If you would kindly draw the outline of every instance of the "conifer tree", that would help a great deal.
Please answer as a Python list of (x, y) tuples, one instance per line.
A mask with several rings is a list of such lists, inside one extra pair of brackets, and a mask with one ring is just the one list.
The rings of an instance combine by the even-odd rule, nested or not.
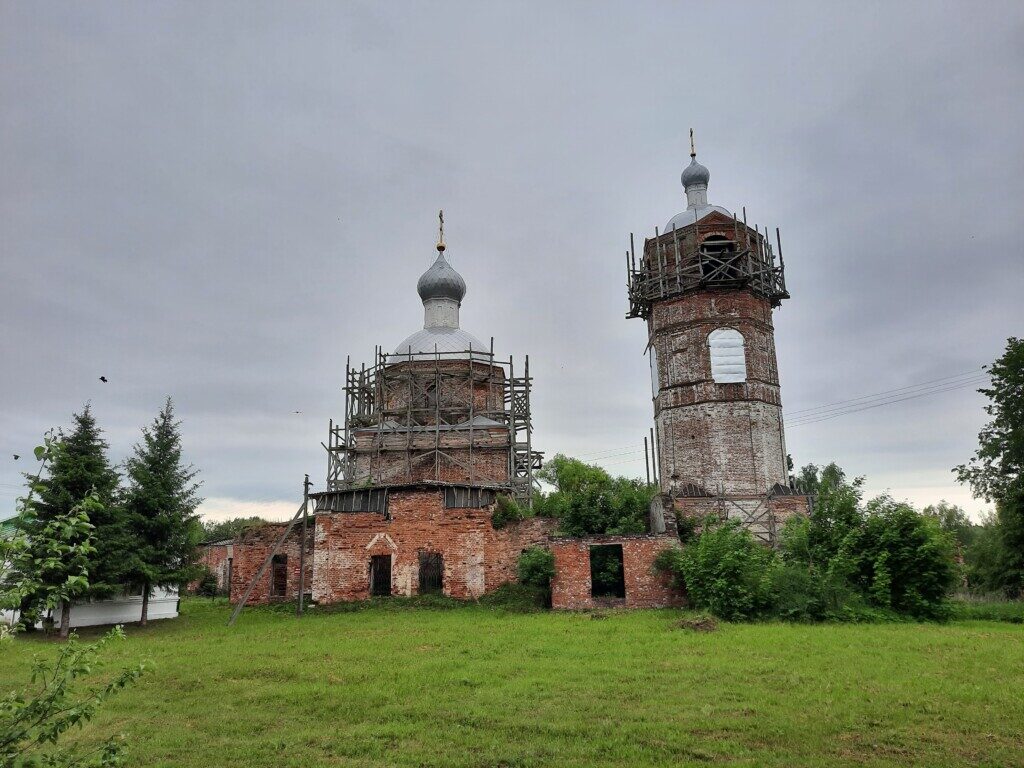
[[(123, 509), (115, 502), (119, 478), (106, 457), (107, 445), (87, 403), (82, 413), (73, 415), (74, 425), (69, 435), (60, 433), (50, 452), (46, 477), (29, 478), (36, 496), (26, 507), (26, 513), (19, 517), (19, 526), (25, 535), (28, 550), (24, 562), (37, 564), (39, 588), (23, 598), (23, 607), (30, 614), (33, 607), (50, 602), (46, 596), (51, 596), (73, 575), (77, 586), (68, 592), (63, 604), (62, 633), (66, 633), (71, 600), (81, 595), (83, 586), (87, 584), (89, 594), (102, 597), (118, 592), (124, 584), (126, 558), (131, 548), (131, 538)], [(78, 555), (68, 559), (63, 568), (53, 566), (55, 542), (73, 549)], [(82, 532), (76, 535), (64, 527), (74, 521), (85, 523)], [(87, 554), (87, 580), (78, 579), (83, 554)], [(87, 552), (83, 552), (81, 539), (88, 539)]]
[(142, 429), (142, 441), (134, 446), (134, 454), (126, 462), (127, 482), (125, 505), (136, 544), (132, 565), (131, 581), (143, 588), (143, 604), (140, 624), (145, 625), (148, 618), (148, 602), (153, 587), (179, 587), (197, 575), (195, 537), (198, 520), (195, 510), (201, 500), (197, 495), (198, 483), (192, 482), (198, 473), (192, 466), (183, 464), (179, 421), (175, 421), (172, 400), (168, 397), (163, 408), (150, 426)]

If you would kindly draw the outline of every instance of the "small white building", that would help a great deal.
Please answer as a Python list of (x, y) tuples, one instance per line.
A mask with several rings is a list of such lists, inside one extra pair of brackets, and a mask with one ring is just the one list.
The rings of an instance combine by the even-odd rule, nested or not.
[[(70, 614), (70, 625), (72, 629), (81, 627), (137, 623), (141, 620), (142, 596), (141, 591), (137, 594), (105, 599), (87, 600), (73, 603)], [(150, 597), (148, 607), (148, 621), (178, 617), (178, 590), (155, 587)], [(11, 611), (3, 611), (2, 621), (9, 624), (13, 622), (17, 614)], [(61, 611), (59, 607), (54, 611), (55, 629), (60, 627)]]

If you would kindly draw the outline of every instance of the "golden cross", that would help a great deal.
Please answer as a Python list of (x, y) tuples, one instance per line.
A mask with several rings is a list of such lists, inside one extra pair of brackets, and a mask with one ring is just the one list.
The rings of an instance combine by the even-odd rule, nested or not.
[(691, 149), (690, 157), (694, 158), (696, 156), (694, 140), (694, 130), (692, 128), (689, 130)]

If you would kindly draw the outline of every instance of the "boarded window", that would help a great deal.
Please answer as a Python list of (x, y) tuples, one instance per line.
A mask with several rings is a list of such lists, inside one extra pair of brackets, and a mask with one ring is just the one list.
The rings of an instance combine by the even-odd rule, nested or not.
[(721, 328), (713, 331), (708, 338), (710, 353), (712, 378), (717, 383), (740, 383), (745, 382), (747, 377), (745, 359), (744, 338), (740, 332), (731, 328)]
[(449, 508), (477, 508), (486, 507), (495, 502), (496, 493), (493, 489), (489, 489), (449, 486), (444, 489), (444, 507)]
[(271, 596), (278, 597), (284, 597), (287, 593), (287, 555), (279, 554), (272, 557), (272, 573)]
[(375, 555), (370, 558), (369, 575), (371, 596), (391, 596), (391, 555)]
[(387, 511), (387, 489), (376, 488), (378, 489), (365, 489), (335, 492), (321, 495), (317, 500), (316, 512), (377, 512), (385, 515)]
[(608, 597), (625, 598), (625, 593), (622, 544), (596, 545), (590, 547), (591, 592), (593, 597)]
[(431, 552), (419, 552), (419, 594), (437, 594), (443, 591), (443, 559), (441, 553)]

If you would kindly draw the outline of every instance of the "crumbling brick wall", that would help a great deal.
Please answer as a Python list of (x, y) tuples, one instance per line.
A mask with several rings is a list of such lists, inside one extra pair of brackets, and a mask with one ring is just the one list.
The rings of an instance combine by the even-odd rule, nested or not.
[(810, 514), (812, 498), (804, 495), (786, 495), (735, 497), (723, 500), (707, 497), (682, 497), (673, 499), (677, 516), (680, 520), (687, 519), (698, 525), (707, 518), (723, 518), (740, 520), (757, 539), (774, 544), (785, 522), (793, 516)]
[[(249, 528), (236, 538), (233, 545), (233, 564), (231, 577), (230, 602), (235, 603), (241, 600), (244, 593), (287, 526), (287, 523), (271, 523)], [(287, 557), (287, 584), (284, 596), (271, 596), (273, 566), (268, 567), (253, 589), (247, 603), (251, 605), (279, 601), (298, 599), (300, 579), (300, 545), (302, 540), (301, 523), (296, 524), (277, 553)], [(305, 564), (306, 573), (304, 582), (308, 594), (313, 574), (313, 549), (315, 518), (310, 518), (307, 525)]]
[(556, 522), (534, 517), (496, 531), (491, 524), (493, 505), (479, 508), (444, 508), (442, 489), (437, 486), (390, 490), (388, 517), (376, 512), (335, 513), (317, 516), (314, 553), (313, 599), (325, 603), (366, 599), (370, 594), (370, 559), (374, 554), (391, 556), (392, 594), (415, 595), (419, 588), (419, 556), (421, 552), (441, 553), (443, 561), (443, 594), (460, 599), (473, 599), (515, 579), (518, 555), (525, 547), (545, 543)]
[[(681, 547), (676, 536), (655, 535), (617, 536), (605, 535), (576, 538), (554, 538), (548, 545), (554, 555), (556, 573), (552, 585), (552, 607), (558, 609), (583, 610), (610, 604), (618, 604), (630, 608), (654, 608), (684, 605), (685, 601), (683, 594), (672, 587), (668, 574), (654, 572), (653, 565), (655, 558), (664, 549)], [(620, 601), (592, 597), (590, 546), (617, 544), (622, 546), (625, 598)]]
[[(217, 581), (217, 588), (219, 592), (227, 592), (229, 588), (229, 581), (230, 571), (233, 565), (233, 544), (215, 542), (199, 545), (199, 564), (206, 567), (215, 577)], [(190, 592), (198, 589), (199, 579), (189, 585)]]
[[(652, 345), (657, 356), (659, 393), (655, 401), (661, 484), (663, 491), (677, 490), (691, 483), (715, 493), (720, 487), (725, 493), (764, 493), (777, 483), (786, 483), (785, 451), (770, 302), (744, 291), (704, 291), (657, 303), (651, 318)], [(726, 326), (743, 334), (748, 381), (741, 383), (716, 383), (712, 378), (708, 338), (712, 331)]]

